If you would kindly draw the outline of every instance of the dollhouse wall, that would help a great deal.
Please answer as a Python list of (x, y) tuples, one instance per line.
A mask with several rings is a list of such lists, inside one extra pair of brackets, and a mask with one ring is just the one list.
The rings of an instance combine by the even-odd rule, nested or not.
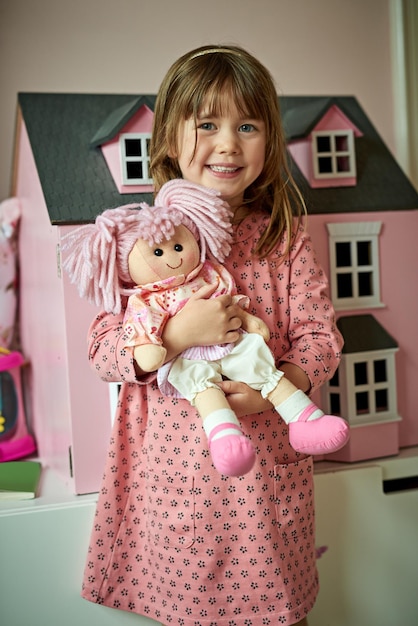
[(39, 454), (45, 465), (56, 469), (75, 493), (86, 493), (97, 491), (102, 473), (111, 425), (109, 387), (95, 376), (88, 365), (86, 345), (87, 330), (95, 313), (95, 308), (80, 298), (66, 276), (61, 275), (57, 255), (57, 246), (66, 227), (51, 226), (25, 126), (21, 121), (18, 149), (16, 192), (22, 203), (22, 214), (19, 238), (20, 274), (20, 327), (22, 351), (30, 363), (30, 395), (31, 419), (37, 442)]
[(338, 311), (337, 316), (371, 313), (396, 341), (400, 347), (396, 357), (398, 412), (402, 419), (399, 425), (399, 445), (403, 447), (418, 445), (418, 421), (416, 417), (416, 406), (418, 406), (418, 386), (416, 382), (416, 374), (418, 370), (418, 327), (416, 321), (418, 317), (418, 300), (416, 296), (416, 268), (417, 258), (416, 235), (418, 231), (418, 211), (410, 211), (382, 212), (329, 215), (310, 215), (308, 221), (308, 230), (311, 235), (320, 261), (326, 273), (330, 277), (328, 232), (325, 224), (330, 223), (382, 221), (382, 228), (379, 238), (380, 282), (382, 307), (374, 308)]

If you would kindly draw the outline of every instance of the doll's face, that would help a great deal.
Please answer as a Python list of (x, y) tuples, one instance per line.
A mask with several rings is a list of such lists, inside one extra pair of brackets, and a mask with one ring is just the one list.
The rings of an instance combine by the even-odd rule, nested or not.
[(200, 259), (200, 249), (194, 236), (185, 226), (179, 225), (175, 230), (174, 236), (169, 240), (150, 246), (148, 242), (138, 239), (128, 257), (128, 266), (130, 275), (135, 285), (143, 285), (155, 281), (159, 281), (170, 277), (189, 273), (198, 266)]

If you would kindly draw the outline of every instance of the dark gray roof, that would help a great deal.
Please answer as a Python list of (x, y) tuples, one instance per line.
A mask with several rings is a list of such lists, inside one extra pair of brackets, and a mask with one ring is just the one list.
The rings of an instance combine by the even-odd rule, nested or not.
[[(93, 138), (97, 141), (98, 131), (110, 131), (109, 118), (113, 125), (114, 132), (123, 117), (123, 107), (132, 110), (134, 101), (138, 106), (138, 95), (20, 93), (18, 100), (26, 126), (51, 223), (58, 224), (86, 223), (94, 221), (95, 217), (105, 209), (133, 202), (152, 202), (152, 194), (119, 194), (99, 147), (91, 145)], [(153, 108), (155, 96), (146, 96), (146, 102)], [(117, 119), (114, 112), (119, 112)]]
[(418, 193), (398, 164), (356, 99), (350, 96), (336, 97), (304, 96), (290, 97), (280, 98), (285, 133), (288, 140), (302, 137), (308, 134), (332, 104), (336, 104), (355, 126), (362, 132), (363, 136), (355, 139), (357, 174), (357, 185), (352, 187), (343, 187), (319, 189), (311, 189), (296, 164), (291, 160), (293, 174), (296, 181), (301, 188), (308, 206), (308, 212), (312, 214), (389, 211), (418, 209)]
[(96, 147), (103, 144), (113, 138), (143, 105), (147, 105), (152, 111), (154, 110), (155, 98), (148, 96), (139, 96), (121, 106), (115, 110), (113, 110), (92, 139), (91, 144), (92, 147)]
[[(152, 193), (119, 194), (98, 145), (113, 136), (144, 103), (153, 111), (155, 95), (117, 94), (19, 93), (18, 100), (27, 129), (51, 224), (91, 223), (102, 210), (133, 202), (152, 202)], [(390, 153), (355, 98), (351, 97), (285, 97), (280, 98), (285, 127), (291, 137), (297, 132), (307, 132), (334, 102), (365, 135), (356, 140), (358, 183), (356, 187), (325, 189), (310, 189), (300, 171), (292, 161), (294, 175), (306, 198), (309, 214), (418, 209), (418, 194)]]
[(308, 135), (331, 107), (334, 103), (353, 122), (352, 116), (349, 112), (345, 113), (344, 108), (344, 100), (349, 101), (349, 98), (325, 97), (311, 97), (305, 98), (290, 99), (296, 101), (289, 105), (289, 98), (284, 98), (282, 104), (282, 112), (283, 124), (286, 130), (286, 134), (287, 140), (292, 140), (302, 138)]
[(398, 344), (376, 319), (372, 314), (362, 314), (360, 315), (353, 315), (340, 317), (337, 321), (337, 326), (344, 338), (344, 346), (342, 352), (348, 354), (369, 351), (393, 349), (398, 347)]

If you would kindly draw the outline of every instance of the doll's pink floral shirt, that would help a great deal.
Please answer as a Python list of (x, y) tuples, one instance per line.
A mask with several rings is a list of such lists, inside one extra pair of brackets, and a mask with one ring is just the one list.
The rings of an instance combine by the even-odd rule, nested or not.
[[(153, 377), (137, 382), (130, 349), (126, 349), (121, 315), (102, 314), (92, 323), (89, 339), (89, 354), (93, 370), (106, 381), (123, 381), (90, 542), (81, 594), (90, 601), (154, 618), (159, 623), (181, 626), (264, 626), (296, 623), (312, 609), (319, 588), (315, 560), (315, 531), (312, 459), (295, 452), (289, 444), (286, 426), (274, 410), (241, 418), (242, 427), (257, 449), (257, 459), (253, 470), (241, 478), (227, 478), (213, 468), (200, 418), (185, 400), (162, 397)], [(289, 256), (284, 258), (285, 240), (268, 260), (254, 259), (250, 253), (266, 218), (259, 214), (249, 217), (237, 228), (231, 254), (224, 264), (234, 277), (240, 292), (251, 296), (250, 309), (270, 326), (271, 336), (269, 344), (278, 362), (291, 362), (301, 367), (308, 375), (314, 390), (331, 377), (339, 361), (342, 340), (334, 324), (334, 312), (327, 294), (327, 282), (307, 234), (299, 229)]]
[[(168, 318), (179, 312), (190, 298), (201, 288), (208, 285), (217, 286), (211, 298), (217, 297), (224, 294), (236, 295), (236, 288), (232, 275), (222, 266), (208, 260), (198, 265), (188, 276), (183, 274), (141, 286), (136, 287), (134, 293), (129, 297), (124, 317), (124, 328), (128, 337), (127, 346), (134, 346), (152, 343), (162, 345), (161, 337)], [(199, 358), (213, 360), (220, 358), (230, 351), (233, 347), (228, 346), (197, 346), (188, 350), (182, 355), (186, 358), (195, 359)], [(248, 307), (249, 297), (237, 294), (233, 299), (244, 308)]]

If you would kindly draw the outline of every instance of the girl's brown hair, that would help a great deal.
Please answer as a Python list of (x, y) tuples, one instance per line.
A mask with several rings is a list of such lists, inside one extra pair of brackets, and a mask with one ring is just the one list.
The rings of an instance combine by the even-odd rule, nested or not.
[[(157, 193), (165, 182), (182, 176), (176, 159), (167, 155), (178, 153), (178, 132), (182, 122), (191, 118), (196, 119), (203, 106), (213, 115), (222, 115), (229, 96), (243, 115), (264, 121), (267, 140), (264, 167), (258, 178), (247, 188), (244, 198), (244, 215), (260, 208), (271, 216), (269, 223), (258, 243), (254, 254), (268, 257), (285, 231), (292, 233), (292, 222), (295, 215), (299, 218), (306, 212), (304, 202), (290, 172), (284, 134), (282, 127), (279, 103), (273, 79), (268, 70), (252, 55), (238, 46), (203, 46), (184, 55), (173, 64), (163, 80), (158, 93), (155, 107), (153, 129), (150, 148), (151, 172)], [(288, 246), (292, 245), (290, 236)]]

